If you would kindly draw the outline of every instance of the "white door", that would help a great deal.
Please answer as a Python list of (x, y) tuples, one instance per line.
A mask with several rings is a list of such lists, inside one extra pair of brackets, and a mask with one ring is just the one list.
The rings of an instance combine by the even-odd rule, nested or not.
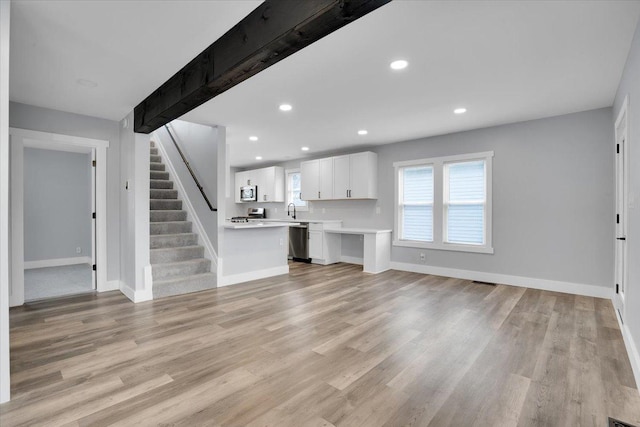
[(616, 188), (615, 199), (616, 213), (615, 252), (615, 291), (614, 304), (623, 320), (624, 312), (625, 297), (627, 289), (627, 244), (626, 240), (627, 234), (627, 195), (628, 167), (627, 161), (629, 140), (628, 142), (628, 118), (627, 109), (628, 103), (626, 98), (615, 124), (615, 156)]

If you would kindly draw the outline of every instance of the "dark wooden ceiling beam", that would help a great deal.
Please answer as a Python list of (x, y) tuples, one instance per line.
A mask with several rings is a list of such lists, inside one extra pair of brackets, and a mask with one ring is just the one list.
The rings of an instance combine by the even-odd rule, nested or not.
[(281, 60), (392, 0), (267, 0), (201, 53), (150, 95), (134, 109), (134, 131), (141, 133), (150, 133)]

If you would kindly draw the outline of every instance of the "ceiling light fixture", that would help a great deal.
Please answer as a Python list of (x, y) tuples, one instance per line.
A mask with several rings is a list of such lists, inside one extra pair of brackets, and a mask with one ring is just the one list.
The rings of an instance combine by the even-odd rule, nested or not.
[(304, 151), (309, 151), (309, 147), (303, 146), (305, 147), (301, 147), (301, 150)]
[(292, 106), (289, 104), (281, 104), (279, 107), (280, 110), (283, 111), (290, 111), (292, 110)]
[(255, 159), (258, 160), (262, 160), (262, 157), (260, 156), (256, 156)]
[(258, 137), (256, 136), (250, 136), (249, 139), (251, 141), (258, 141)]
[(401, 70), (407, 67), (408, 66), (408, 62), (405, 60), (396, 60), (390, 63), (390, 68), (394, 70)]
[(462, 114), (466, 112), (468, 110), (465, 108), (456, 108), (455, 110), (454, 108), (454, 113), (457, 114)]
[(363, 129), (362, 130), (358, 130), (358, 135), (367, 135), (368, 133), (368, 131)]

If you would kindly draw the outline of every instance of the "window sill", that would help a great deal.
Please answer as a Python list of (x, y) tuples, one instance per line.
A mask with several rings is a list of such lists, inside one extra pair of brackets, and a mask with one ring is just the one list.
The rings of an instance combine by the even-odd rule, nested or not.
[(439, 250), (463, 252), (494, 254), (494, 248), (487, 246), (464, 245), (443, 243), (433, 243), (410, 241), (403, 241), (393, 240), (393, 246), (404, 247), (428, 249)]

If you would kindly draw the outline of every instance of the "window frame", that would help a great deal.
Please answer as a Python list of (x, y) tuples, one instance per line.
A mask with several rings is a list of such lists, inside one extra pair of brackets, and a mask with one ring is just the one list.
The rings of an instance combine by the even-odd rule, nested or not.
[[(300, 168), (285, 169), (285, 203), (287, 207), (293, 201), (290, 199), (290, 195), (293, 191), (290, 186), (291, 184), (290, 175), (296, 173), (300, 174), (301, 172)], [(306, 204), (303, 206), (296, 206), (296, 211), (308, 211), (309, 207), (309, 202), (305, 200), (302, 201)]]
[[(405, 161), (394, 162), (395, 187), (394, 227), (393, 246), (442, 250), (493, 254), (492, 235), (492, 163), (494, 151), (482, 152)], [(445, 173), (445, 164), (458, 163), (476, 160), (481, 160), (485, 162), (484, 245), (460, 243), (452, 243), (446, 242), (446, 214), (445, 197), (448, 191)], [(398, 237), (402, 235), (402, 223), (401, 209), (401, 175), (403, 167), (432, 166), (433, 170), (434, 193), (433, 204), (433, 242), (422, 241), (402, 240)]]
[(397, 236), (403, 236), (403, 223), (402, 219), (403, 217), (402, 213), (405, 206), (431, 206), (432, 214), (432, 241), (421, 241), (405, 239), (401, 241), (408, 242), (419, 243), (423, 242), (428, 243), (433, 243), (435, 239), (435, 182), (432, 184), (434, 185), (433, 198), (431, 202), (424, 202), (404, 203), (403, 197), (404, 189), (400, 187), (404, 185), (403, 173), (402, 173), (405, 168), (418, 167), (430, 167), (432, 172), (432, 182), (435, 177), (435, 168), (433, 164), (407, 164), (396, 169), (396, 178), (399, 182), (396, 186), (398, 193), (396, 200), (396, 216), (398, 219), (396, 223), (397, 225)]

